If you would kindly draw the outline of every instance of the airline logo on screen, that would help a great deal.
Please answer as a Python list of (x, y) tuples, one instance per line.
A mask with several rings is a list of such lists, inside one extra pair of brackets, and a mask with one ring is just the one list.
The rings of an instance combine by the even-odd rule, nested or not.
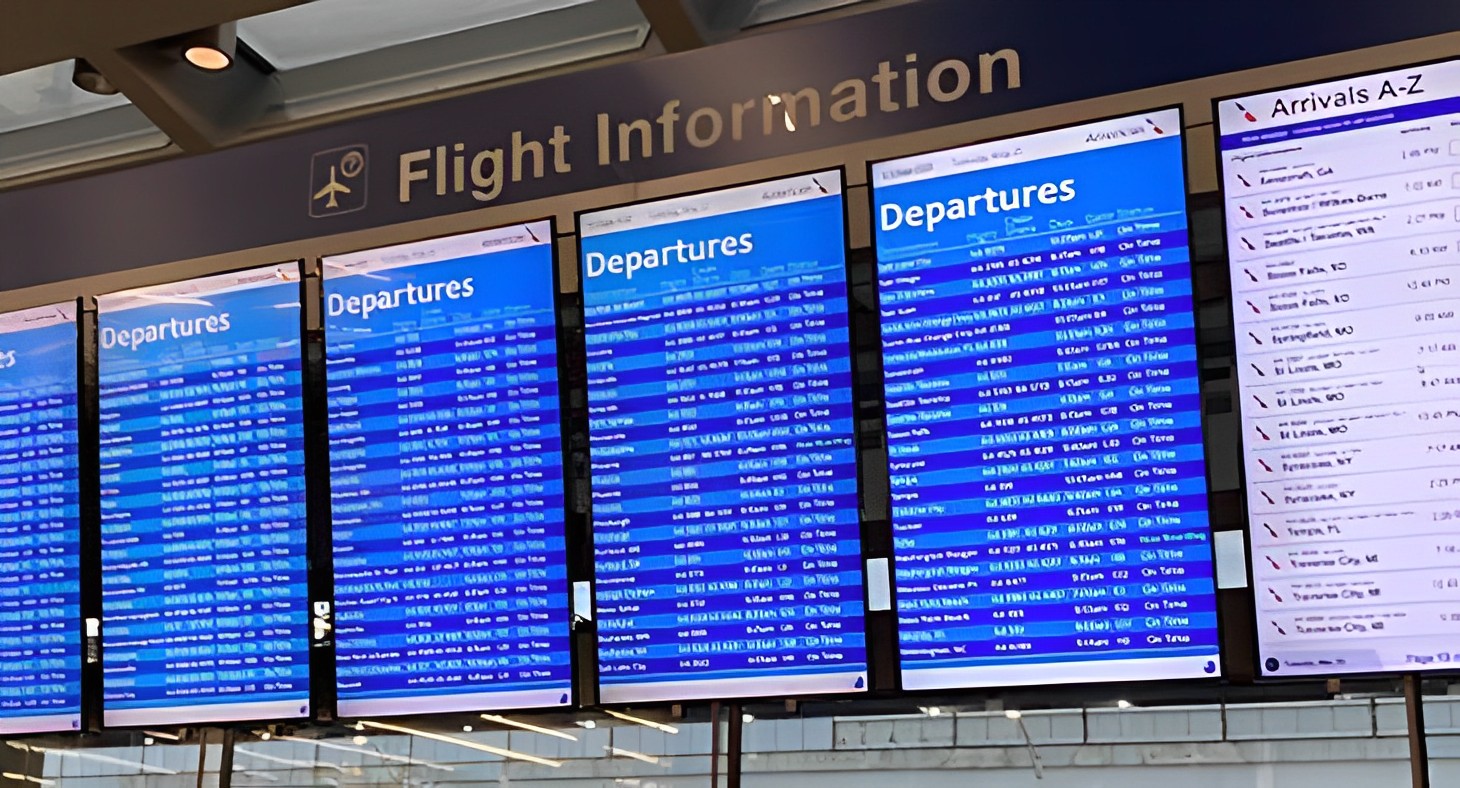
[(315, 219), (357, 211), (367, 206), (368, 145), (358, 144), (316, 152), (311, 158), (311, 175), (309, 215)]
[(1085, 139), (1085, 143), (1097, 142), (1142, 136), (1149, 132), (1161, 137), (1166, 133), (1165, 129), (1150, 117), (1143, 118), (1144, 125), (1133, 125), (1125, 127), (1104, 129), (1090, 132)]

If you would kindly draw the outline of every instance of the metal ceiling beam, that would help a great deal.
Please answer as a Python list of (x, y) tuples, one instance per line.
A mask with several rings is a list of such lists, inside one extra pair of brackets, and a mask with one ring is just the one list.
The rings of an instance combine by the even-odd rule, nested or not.
[(732, 36), (740, 32), (761, 0), (686, 0), (697, 4), (702, 9), (704, 17), (712, 30), (719, 31), (722, 38)]
[(173, 36), (218, 24), (302, 4), (305, 0), (150, 0), (144, 3), (108, 0), (4, 0), (3, 21), (0, 25), (0, 75), (70, 59), (88, 52), (115, 50)]
[(85, 53), (85, 57), (140, 110), (180, 148), (187, 153), (207, 152), (224, 146), (236, 140), (270, 109), (284, 101), (277, 82), (256, 61), (240, 52), (229, 69), (217, 72), (203, 72), (184, 62), (177, 47), (168, 46), (165, 40), (113, 50), (101, 50)]
[(740, 32), (759, 0), (635, 0), (658, 39), (669, 53), (687, 51), (723, 41)]

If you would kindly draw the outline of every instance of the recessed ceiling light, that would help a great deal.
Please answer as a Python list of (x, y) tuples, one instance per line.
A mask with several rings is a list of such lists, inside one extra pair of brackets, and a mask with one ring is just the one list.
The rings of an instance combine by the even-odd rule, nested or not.
[(182, 54), (185, 60), (197, 68), (207, 71), (219, 71), (227, 69), (233, 64), (236, 50), (236, 23), (229, 22), (220, 25), (191, 32), (181, 37)]

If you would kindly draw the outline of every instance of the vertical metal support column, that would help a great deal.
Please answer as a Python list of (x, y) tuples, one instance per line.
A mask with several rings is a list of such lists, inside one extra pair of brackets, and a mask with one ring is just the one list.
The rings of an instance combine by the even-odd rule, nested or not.
[(329, 465), (328, 400), (325, 388), (325, 348), (321, 265), (318, 260), (300, 261), (300, 316), (301, 358), (303, 379), (302, 400), (304, 436), (307, 578), (309, 617), (309, 713), (315, 721), (328, 722), (335, 720), (336, 690), (336, 666), (334, 620), (334, 585)]
[(196, 779), (196, 788), (205, 788), (206, 763), (209, 729), (205, 728), (198, 728), (198, 734), (199, 748), (198, 755)]
[(78, 298), (78, 358), (79, 372), (78, 429), (77, 438), (82, 449), (78, 462), (80, 497), (80, 606), (83, 630), (83, 661), (81, 669), (82, 729), (99, 732), (103, 727), (103, 688), (101, 632), (102, 598), (100, 557), (101, 553), (100, 456), (92, 447), (100, 446), (97, 324), (98, 316), (96, 301), (91, 297)]
[(1412, 788), (1430, 788), (1429, 765), (1423, 705), (1422, 683), (1418, 674), (1405, 674), (1404, 683), (1412, 781)]
[(727, 772), (726, 788), (741, 788), (741, 771), (743, 731), (744, 722), (742, 708), (739, 703), (733, 703), (729, 708), (727, 754)]
[(234, 757), (235, 731), (233, 727), (224, 728), (221, 749), (218, 788), (231, 788), (231, 780), (234, 769)]
[(711, 762), (710, 766), (711, 788), (719, 788), (720, 732), (720, 704), (717, 700), (711, 703), (710, 712), (711, 734)]

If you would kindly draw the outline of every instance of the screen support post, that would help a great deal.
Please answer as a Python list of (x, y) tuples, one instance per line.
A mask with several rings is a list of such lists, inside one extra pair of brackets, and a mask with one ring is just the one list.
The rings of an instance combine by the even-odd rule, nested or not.
[(234, 768), (234, 748), (236, 737), (236, 729), (231, 726), (223, 728), (222, 735), (219, 771), (217, 784), (218, 788), (231, 788)]
[(208, 739), (209, 732), (207, 728), (201, 726), (198, 730), (198, 755), (196, 777), (196, 788), (204, 788), (206, 771)]
[(733, 703), (729, 707), (728, 722), (726, 788), (741, 788), (741, 768), (743, 745), (743, 735), (744, 717), (741, 704)]
[[(236, 727), (229, 725), (219, 728), (220, 738), (220, 761), (216, 786), (220, 788), (231, 788), (234, 765), (234, 749), (236, 738)], [(207, 769), (208, 747), (211, 729), (204, 727), (198, 729), (198, 737), (199, 747), (196, 778), (196, 788), (203, 788), (207, 783)]]
[(719, 768), (721, 748), (720, 743), (720, 709), (721, 705), (719, 701), (713, 701), (710, 705), (711, 743), (710, 764), (710, 788), (719, 788)]
[(1423, 704), (1422, 680), (1418, 674), (1409, 673), (1404, 675), (1404, 691), (1411, 766), (1412, 788), (1430, 788), (1429, 766)]

